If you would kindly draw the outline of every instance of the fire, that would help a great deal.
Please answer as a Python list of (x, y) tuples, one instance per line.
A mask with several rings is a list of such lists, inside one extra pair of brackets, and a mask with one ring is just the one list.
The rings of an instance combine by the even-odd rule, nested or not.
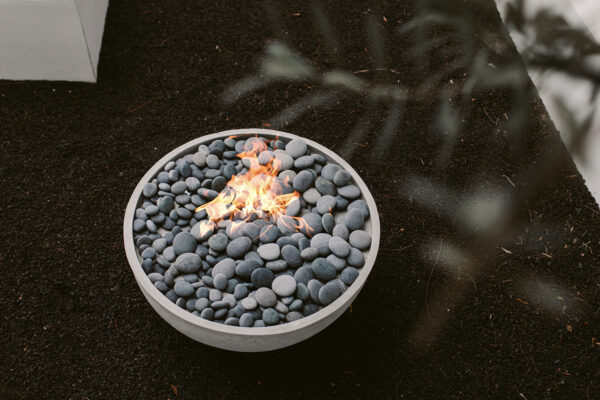
[[(240, 175), (233, 175), (226, 187), (215, 199), (197, 208), (196, 211), (205, 210), (208, 216), (208, 221), (201, 221), (200, 231), (201, 237), (215, 229), (216, 224), (223, 219), (230, 218), (234, 224), (242, 226), (243, 222), (255, 218), (270, 219), (275, 222), (284, 215), (288, 206), (295, 200), (299, 200), (300, 195), (296, 190), (289, 193), (284, 193), (288, 187), (288, 178), (283, 181), (277, 177), (281, 166), (280, 161), (274, 157), (262, 164), (258, 161), (260, 153), (267, 150), (267, 144), (261, 140), (254, 140), (252, 144), (252, 148), (238, 154), (237, 157), (249, 163), (248, 171)], [(311, 230), (300, 217), (289, 217), (281, 221), (292, 230), (298, 230), (304, 228), (307, 232)]]

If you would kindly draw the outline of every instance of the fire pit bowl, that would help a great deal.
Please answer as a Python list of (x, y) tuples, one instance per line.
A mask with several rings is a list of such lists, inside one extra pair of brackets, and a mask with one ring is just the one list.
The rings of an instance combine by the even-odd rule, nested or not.
[[(173, 327), (190, 338), (208, 345), (232, 351), (249, 352), (269, 351), (292, 345), (311, 337), (332, 323), (345, 311), (361, 290), (374, 264), (378, 250), (380, 235), (380, 226), (378, 212), (373, 198), (364, 182), (349, 164), (336, 154), (315, 142), (289, 133), (264, 129), (241, 129), (225, 131), (200, 137), (173, 150), (157, 162), (143, 177), (135, 188), (126, 209), (124, 224), (124, 244), (127, 258), (136, 280), (144, 296), (159, 315)], [(140, 255), (134, 241), (134, 222), (136, 211), (142, 204), (144, 197), (144, 189), (147, 183), (152, 181), (165, 167), (168, 163), (195, 151), (199, 145), (209, 144), (218, 139), (225, 139), (231, 136), (239, 138), (248, 138), (258, 136), (268, 139), (278, 138), (286, 143), (294, 139), (301, 139), (306, 143), (311, 154), (320, 154), (329, 162), (336, 164), (349, 173), (354, 183), (361, 191), (360, 198), (367, 204), (370, 216), (362, 229), (371, 235), (371, 246), (363, 250), (364, 264), (356, 278), (339, 297), (319, 311), (305, 317), (282, 324), (262, 327), (250, 327), (232, 326), (204, 319), (177, 305), (166, 297), (151, 281), (142, 266), (143, 259)], [(335, 218), (338, 223), (346, 212), (336, 212)]]

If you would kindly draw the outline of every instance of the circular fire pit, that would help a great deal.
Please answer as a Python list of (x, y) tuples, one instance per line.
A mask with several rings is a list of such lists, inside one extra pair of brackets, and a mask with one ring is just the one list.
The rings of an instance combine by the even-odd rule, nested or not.
[(262, 129), (239, 129), (203, 136), (177, 148), (158, 161), (145, 175), (134, 190), (126, 210), (124, 224), (124, 241), (127, 258), (143, 294), (158, 314), (176, 329), (197, 341), (228, 350), (250, 352), (273, 350), (295, 344), (319, 332), (340, 316), (360, 292), (374, 264), (379, 244), (380, 230), (378, 214), (373, 198), (361, 178), (342, 158), (315, 142), (284, 132)]

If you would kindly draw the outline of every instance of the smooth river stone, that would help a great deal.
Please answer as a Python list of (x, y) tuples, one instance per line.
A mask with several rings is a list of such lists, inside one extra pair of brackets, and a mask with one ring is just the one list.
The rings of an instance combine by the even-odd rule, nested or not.
[(292, 276), (286, 275), (282, 275), (275, 278), (272, 283), (272, 289), (278, 296), (283, 297), (291, 296), (295, 292), (297, 284), (296, 280)]
[(334, 184), (339, 187), (344, 186), (350, 183), (351, 179), (352, 179), (350, 173), (344, 170), (340, 170), (334, 175), (333, 182)]
[(349, 241), (350, 245), (356, 248), (361, 250), (365, 250), (369, 248), (371, 244), (371, 239), (372, 241), (371, 235), (367, 232), (363, 230), (356, 230), (351, 233), (349, 237)]
[(347, 257), (349, 255), (351, 247), (342, 237), (333, 236), (329, 241), (328, 246), (332, 253), (337, 256), (343, 258)]
[(336, 173), (342, 169), (341, 167), (335, 164), (326, 164), (321, 171), (321, 176), (329, 181), (333, 182)]
[(234, 260), (230, 258), (225, 258), (217, 263), (213, 268), (211, 272), (211, 277), (215, 278), (217, 274), (222, 274), (228, 279), (232, 279), (235, 273), (236, 265)]
[(193, 252), (196, 248), (197, 244), (196, 239), (193, 235), (187, 232), (179, 232), (175, 237), (173, 241), (173, 249), (176, 255), (180, 255), (184, 253), (188, 253)]
[(361, 229), (364, 225), (364, 216), (361, 210), (354, 208), (356, 209), (350, 209), (344, 217), (343, 223), (347, 226), (350, 231)]
[(277, 297), (274, 291), (269, 288), (265, 287), (261, 287), (256, 291), (255, 295), (255, 299), (259, 305), (266, 308), (275, 306), (277, 302)]
[(259, 255), (263, 259), (268, 261), (275, 260), (279, 258), (280, 252), (280, 247), (275, 243), (267, 243), (269, 244), (265, 244), (258, 247), (257, 251)]
[(312, 186), (314, 177), (310, 172), (306, 170), (301, 170), (295, 177), (293, 181), (293, 188), (299, 192), (304, 192)]
[(296, 159), (306, 154), (307, 150), (307, 144), (301, 139), (292, 139), (286, 146), (285, 151), (291, 156), (295, 159)]
[(185, 253), (178, 256), (174, 263), (176, 269), (181, 272), (186, 274), (189, 273), (194, 273), (198, 271), (202, 266), (202, 262), (201, 257), (194, 253)]
[(330, 254), (329, 243), (332, 237), (332, 236), (326, 233), (318, 233), (312, 237), (311, 242), (311, 247), (317, 249), (319, 255), (324, 256)]
[(315, 184), (316, 189), (323, 195), (327, 195), (334, 196), (337, 194), (337, 190), (334, 184), (328, 180), (327, 180), (322, 177), (320, 177), (316, 179)]
[(244, 256), (252, 247), (252, 243), (251, 239), (245, 236), (243, 236), (233, 240), (227, 245), (226, 252), (229, 257), (236, 258), (240, 258)]
[(342, 196), (347, 199), (351, 200), (359, 198), (361, 194), (358, 186), (351, 184), (338, 188), (337, 190), (338, 194)]
[(312, 262), (311, 267), (313, 273), (315, 277), (322, 281), (328, 281), (334, 279), (336, 275), (336, 270), (332, 263), (327, 260), (328, 259), (322, 258), (317, 258)]
[(324, 195), (317, 200), (316, 205), (316, 209), (319, 214), (323, 214), (328, 213), (335, 209), (336, 205), (336, 198), (330, 195)]

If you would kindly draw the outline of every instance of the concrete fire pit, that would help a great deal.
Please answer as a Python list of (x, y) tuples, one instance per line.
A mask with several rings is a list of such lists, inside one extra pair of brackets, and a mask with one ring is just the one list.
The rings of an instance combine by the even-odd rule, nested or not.
[[(374, 264), (379, 244), (380, 232), (378, 213), (373, 198), (362, 179), (343, 159), (324, 147), (312, 141), (284, 132), (262, 129), (241, 129), (222, 132), (204, 136), (189, 142), (173, 150), (154, 165), (139, 182), (132, 195), (126, 210), (124, 224), (124, 241), (127, 258), (136, 280), (144, 295), (158, 314), (176, 329), (193, 339), (212, 346), (234, 351), (252, 352), (273, 350), (294, 344), (310, 337), (326, 327), (341, 315), (356, 297), (362, 288)], [(224, 140), (233, 136), (238, 140), (243, 140), (258, 136), (270, 140), (278, 139), (280, 144), (300, 139), (307, 145), (306, 154), (317, 155), (322, 162), (336, 164), (351, 175), (346, 178), (360, 189), (358, 199), (362, 199), (368, 208), (368, 217), (360, 229), (363, 235), (367, 232), (371, 239), (370, 244), (363, 248), (364, 263), (358, 270), (358, 275), (351, 280), (347, 287), (341, 284), (343, 288), (330, 303), (325, 295), (318, 290), (321, 309), (313, 313), (307, 313), (299, 319), (289, 318), (287, 322), (283, 320), (285, 311), (279, 313), (283, 321), (271, 326), (256, 325), (247, 327), (229, 325), (212, 321), (212, 315), (200, 317), (200, 313), (190, 308), (186, 309), (181, 296), (176, 305), (173, 293), (165, 293), (169, 287), (165, 284), (156, 284), (157, 279), (162, 282), (169, 273), (159, 266), (154, 267), (163, 273), (152, 273), (149, 269), (148, 257), (157, 258), (152, 247), (142, 245), (143, 250), (149, 249), (143, 259), (138, 242), (136, 247), (135, 236), (139, 237), (141, 231), (148, 232), (140, 223), (139, 215), (143, 202), (148, 207), (148, 198), (153, 195), (156, 199), (155, 191), (149, 191), (148, 186), (168, 164), (188, 154), (192, 154), (203, 144), (208, 145), (219, 139)], [(207, 289), (215, 287), (218, 279), (213, 272), (213, 277), (205, 276), (194, 284), (194, 291), (206, 285), (201, 281), (207, 282)], [(336, 225), (344, 220), (347, 210), (334, 212), (330, 211), (334, 216)], [(225, 255), (211, 248), (211, 254), (204, 256), (213, 260), (212, 268), (219, 253), (221, 261)], [(206, 234), (200, 239), (197, 228), (194, 235), (199, 242), (205, 243), (211, 234)], [(157, 237), (162, 230), (148, 222)], [(340, 274), (336, 267), (338, 278), (320, 279), (325, 282), (330, 279), (341, 283)], [(179, 278), (179, 286), (186, 286), (189, 290), (191, 285)], [(208, 219), (196, 223), (212, 223), (216, 228), (217, 224)], [(265, 248), (264, 253), (272, 249), (268, 246), (259, 246)], [(243, 284), (252, 289), (253, 282)], [(238, 324), (238, 318), (232, 317), (231, 321)], [(218, 301), (211, 299), (216, 309)], [(220, 291), (212, 289), (216, 294), (221, 296)], [(194, 299), (193, 294), (190, 299), (192, 306)], [(277, 264), (271, 264), (273, 271)], [(282, 308), (288, 307), (277, 302)], [(272, 247), (276, 247), (274, 243), (268, 243)], [(285, 275), (283, 272), (273, 276)], [(168, 299), (168, 294), (172, 295), (172, 299)], [(143, 268), (142, 261), (147, 261)], [(204, 260), (204, 267), (209, 267)], [(233, 295), (225, 293), (232, 299)], [(164, 269), (169, 268), (166, 262)], [(352, 246), (353, 252), (358, 250)], [(202, 301), (209, 303), (208, 299)]]

